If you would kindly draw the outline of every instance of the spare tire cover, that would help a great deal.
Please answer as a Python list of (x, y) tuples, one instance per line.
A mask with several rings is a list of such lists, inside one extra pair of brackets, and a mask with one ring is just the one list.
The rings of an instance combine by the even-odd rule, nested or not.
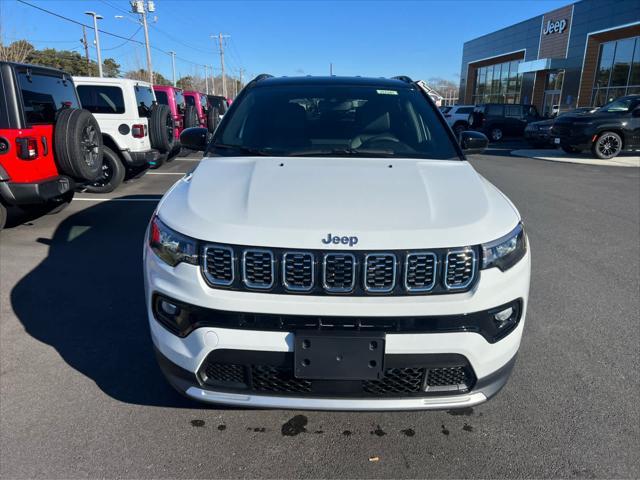
[(80, 109), (71, 109), (65, 108), (58, 113), (54, 129), (54, 149), (55, 159), (60, 172), (82, 182), (96, 180), (102, 173), (103, 154), (102, 149), (103, 144), (101, 131), (98, 123), (94, 116), (88, 110)]
[(149, 121), (150, 142), (152, 147), (164, 152), (172, 150), (175, 143), (175, 123), (172, 117), (170, 109), (167, 105), (155, 104), (152, 109)]

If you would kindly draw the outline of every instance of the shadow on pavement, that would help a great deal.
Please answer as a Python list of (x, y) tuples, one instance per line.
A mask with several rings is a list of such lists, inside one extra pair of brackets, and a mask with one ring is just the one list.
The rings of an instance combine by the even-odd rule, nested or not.
[[(156, 364), (148, 328), (143, 292), (142, 253), (143, 239), (147, 224), (157, 204), (153, 201), (109, 202), (98, 204), (67, 217), (57, 228), (52, 239), (37, 239), (50, 247), (47, 258), (17, 283), (11, 293), (11, 303), (16, 315), (31, 336), (55, 348), (67, 364), (94, 381), (103, 392), (119, 401), (136, 404), (176, 407), (195, 407), (195, 403), (179, 395), (165, 381)], [(132, 200), (151, 197), (146, 195), (120, 198)]]

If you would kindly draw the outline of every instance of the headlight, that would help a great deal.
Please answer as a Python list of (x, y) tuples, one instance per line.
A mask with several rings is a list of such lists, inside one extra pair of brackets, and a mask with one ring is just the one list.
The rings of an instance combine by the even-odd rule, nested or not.
[(492, 242), (482, 245), (482, 255), (483, 253), (482, 266), (483, 269), (498, 267), (501, 271), (506, 271), (524, 257), (527, 248), (526, 241), (526, 236), (521, 222), (515, 229), (505, 236)]
[(191, 238), (178, 233), (168, 227), (154, 215), (151, 223), (149, 233), (149, 244), (151, 248), (156, 254), (160, 258), (166, 263), (171, 266), (175, 266), (183, 261), (197, 266), (198, 263), (197, 245), (195, 240)]

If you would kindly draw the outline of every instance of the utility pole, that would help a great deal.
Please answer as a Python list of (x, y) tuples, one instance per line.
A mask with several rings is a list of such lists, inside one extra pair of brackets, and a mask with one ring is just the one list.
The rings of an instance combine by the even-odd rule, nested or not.
[(176, 87), (176, 78), (175, 61), (175, 57), (176, 53), (173, 51), (172, 51), (167, 52), (171, 55), (172, 63), (172, 72), (173, 86)]
[(80, 42), (84, 45), (85, 56), (87, 64), (87, 75), (90, 76), (91, 74), (91, 66), (90, 61), (88, 44), (85, 25), (82, 26), (83, 33), (83, 37)]
[(330, 76), (333, 76), (333, 64), (334, 63), (330, 62)]
[(104, 18), (95, 12), (88, 11), (84, 13), (93, 17), (94, 28), (96, 49), (97, 53), (97, 57), (98, 69), (99, 77), (103, 77), (103, 73), (101, 56), (101, 52), (99, 38), (99, 32), (97, 24), (97, 20)]
[(213, 95), (217, 94), (216, 93), (215, 80), (215, 72), (213, 68), (213, 66), (210, 66), (212, 74), (212, 85)]
[(209, 94), (209, 90), (208, 73), (208, 66), (206, 65), (204, 65), (205, 73), (205, 90), (207, 95)]
[(243, 85), (243, 68), (240, 68), (239, 71), (240, 89), (242, 89)]
[(150, 46), (147, 18), (147, 13), (151, 13), (155, 12), (155, 4), (153, 0), (131, 0), (132, 12), (140, 15), (142, 24), (144, 29), (145, 42), (147, 62), (147, 66), (149, 81), (152, 85), (154, 83), (152, 66)]
[[(230, 38), (230, 35), (224, 35), (220, 32), (217, 36), (219, 43), (219, 49), (221, 69), (222, 81), (222, 94), (225, 98), (227, 95), (226, 82), (225, 73), (224, 52), (224, 48), (223, 39)], [(215, 38), (215, 36), (211, 35), (211, 38)]]

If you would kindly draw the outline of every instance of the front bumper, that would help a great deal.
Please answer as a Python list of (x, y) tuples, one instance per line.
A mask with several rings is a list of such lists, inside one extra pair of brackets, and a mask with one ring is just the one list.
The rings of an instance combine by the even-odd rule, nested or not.
[(56, 200), (73, 190), (75, 186), (73, 180), (65, 176), (57, 176), (36, 182), (26, 183), (6, 181), (0, 181), (0, 196), (4, 201), (10, 205), (20, 205), (41, 204)]
[(531, 143), (536, 144), (546, 144), (551, 143), (551, 138), (549, 130), (525, 130), (524, 135), (525, 140)]
[[(204, 281), (198, 267), (182, 263), (173, 269), (162, 262), (145, 246), (144, 256), (146, 297), (151, 335), (163, 371), (171, 384), (188, 397), (207, 402), (249, 406), (310, 409), (369, 410), (402, 409), (439, 409), (460, 408), (479, 404), (491, 397), (506, 383), (518, 350), (524, 326), (528, 298), (530, 271), (530, 253), (505, 273), (497, 269), (482, 270), (480, 279), (471, 291), (459, 294), (389, 297), (321, 297), (254, 293), (212, 289)], [(480, 334), (470, 331), (434, 333), (386, 333), (385, 355), (397, 357), (440, 354), (461, 356), (468, 362), (476, 381), (468, 391), (433, 395), (386, 398), (341, 398), (313, 393), (302, 395), (257, 394), (253, 391), (243, 393), (219, 389), (203, 383), (198, 374), (210, 353), (224, 350), (292, 353), (294, 349), (295, 330), (274, 331), (228, 328), (217, 326), (201, 326), (182, 338), (170, 332), (153, 317), (153, 300), (155, 293), (190, 304), (221, 311), (284, 315), (392, 317), (464, 315), (491, 309), (517, 299), (522, 299), (522, 315), (517, 327), (504, 338), (492, 344)]]

